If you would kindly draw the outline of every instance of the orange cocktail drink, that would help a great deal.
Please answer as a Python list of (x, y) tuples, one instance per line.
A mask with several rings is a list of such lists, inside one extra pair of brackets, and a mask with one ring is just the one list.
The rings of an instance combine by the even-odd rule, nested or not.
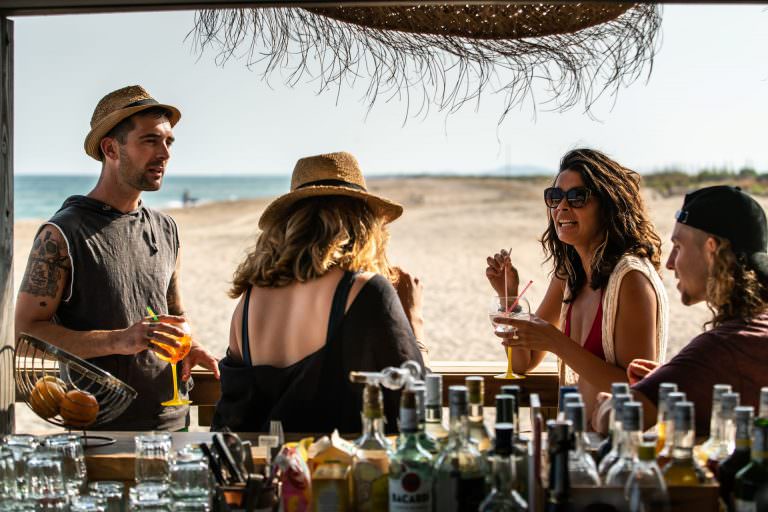
[(180, 337), (168, 335), (180, 343), (179, 347), (174, 347), (152, 340), (152, 342), (170, 354), (166, 355), (159, 352), (155, 352), (157, 357), (171, 364), (174, 393), (172, 399), (161, 404), (165, 406), (174, 406), (191, 404), (191, 400), (181, 399), (178, 392), (177, 371), (176, 364), (187, 356), (191, 348), (191, 343), (190, 328), (186, 321), (178, 325), (186, 334)]

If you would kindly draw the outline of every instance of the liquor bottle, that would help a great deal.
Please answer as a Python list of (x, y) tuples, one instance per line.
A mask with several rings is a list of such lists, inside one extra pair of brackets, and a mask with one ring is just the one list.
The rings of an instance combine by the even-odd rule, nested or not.
[(707, 440), (701, 445), (694, 448), (694, 455), (701, 466), (706, 464), (709, 454), (713, 450), (715, 445), (719, 442), (716, 438), (719, 428), (722, 395), (732, 391), (730, 384), (714, 384), (713, 389), (712, 408), (711, 410), (709, 436)]
[(706, 467), (716, 476), (720, 463), (727, 459), (735, 447), (735, 409), (739, 404), (740, 394), (729, 392), (722, 395), (721, 399), (720, 414), (720, 419), (715, 423), (718, 430), (715, 434), (714, 440), (707, 455)]
[(569, 478), (572, 485), (579, 486), (600, 486), (600, 480), (594, 459), (587, 453), (586, 449), (587, 443), (585, 431), (586, 430), (585, 407), (583, 403), (579, 402), (577, 403), (568, 403), (565, 408), (565, 419), (572, 423), (574, 435), (574, 448), (569, 454)]
[(520, 409), (522, 402), (522, 394), (520, 385), (508, 384), (506, 385), (502, 385), (500, 389), (502, 394), (511, 395), (515, 398), (514, 405), (515, 405), (514, 412), (515, 439), (516, 439), (515, 443), (522, 442), (526, 445), (528, 439), (520, 433)]
[(672, 459), (663, 470), (664, 477), (668, 486), (694, 486), (699, 484), (699, 477), (693, 455), (693, 449), (695, 437), (694, 420), (694, 406), (692, 402), (685, 401), (676, 403), (672, 412), (674, 420), (674, 433)]
[(663, 470), (672, 458), (674, 435), (674, 414), (675, 405), (680, 402), (686, 401), (686, 394), (683, 392), (672, 392), (667, 395), (665, 402), (667, 419), (665, 429), (665, 444), (657, 456), (657, 465)]
[(397, 449), (391, 456), (389, 464), (389, 512), (432, 512), (432, 500), (434, 469), (432, 455), (423, 447), (420, 438), (417, 391), (406, 389), (401, 393), (400, 420), (400, 434), (397, 444)]
[(560, 386), (558, 396), (558, 412), (560, 413), (564, 412), (565, 406), (564, 398), (566, 394), (574, 393), (578, 393), (578, 386), (567, 385), (565, 386)]
[(751, 450), (751, 461), (736, 474), (734, 485), (734, 507), (737, 512), (762, 510), (758, 507), (756, 496), (760, 490), (768, 485), (768, 418), (758, 418), (754, 421), (753, 440)]
[(667, 433), (666, 429), (669, 416), (666, 399), (669, 394), (678, 390), (677, 384), (666, 382), (660, 384), (659, 387), (657, 407), (657, 421), (656, 425), (657, 439), (657, 443), (656, 454), (660, 453), (666, 443), (667, 437)]
[[(516, 465), (513, 454), (514, 426), (510, 423), (497, 423), (495, 427), (495, 436), (492, 453), (490, 457), (493, 485), (491, 491), (478, 508), (480, 512), (515, 512), (528, 510), (527, 504), (521, 497), (517, 490), (516, 482), (517, 478)], [(513, 399), (510, 395), (497, 395), (497, 397), (506, 396)]]
[(754, 419), (754, 408), (751, 406), (740, 406), (735, 409), (736, 434), (735, 445), (735, 449), (731, 455), (720, 464), (717, 476), (720, 487), (720, 495), (729, 512), (733, 512), (734, 508), (732, 493), (736, 474), (751, 461), (751, 444), (752, 426)]
[(435, 461), (434, 508), (441, 512), (464, 511), (476, 511), (486, 494), (485, 476), (487, 471), (486, 461), (479, 451), (475, 443), (471, 442), (469, 438), (468, 411), (468, 392), (466, 386), (449, 386), (450, 431), (446, 444)]
[(609, 412), (609, 432), (607, 438), (601, 443), (596, 452), (596, 463), (601, 463), (603, 458), (612, 450), (614, 442), (613, 441), (613, 430), (615, 422), (615, 413), (613, 405), (614, 397), (621, 394), (629, 395), (630, 392), (628, 384), (623, 382), (616, 382), (611, 384), (611, 392), (612, 396), (611, 401), (611, 409)]
[(637, 460), (627, 480), (624, 493), (628, 504), (629, 512), (666, 512), (671, 508), (667, 486), (663, 475), (655, 460), (656, 441), (642, 441), (638, 447), (637, 454)]
[(425, 406), (425, 428), (426, 432), (440, 443), (444, 442), (448, 435), (448, 430), (443, 426), (442, 419), (442, 388), (443, 384), (442, 375), (431, 373), (425, 376), (426, 395)]
[(548, 420), (547, 425), (548, 433), (549, 477), (546, 501), (546, 512), (570, 512), (575, 510), (571, 498), (569, 472), (568, 466), (569, 462), (569, 453), (573, 446), (573, 438), (571, 434), (571, 424), (567, 421)]
[(603, 457), (598, 466), (598, 474), (604, 482), (611, 467), (621, 456), (621, 451), (623, 446), (622, 439), (623, 426), (622, 421), (622, 409), (624, 404), (632, 400), (631, 395), (627, 394), (618, 394), (613, 396), (612, 401), (612, 408), (610, 414), (611, 436), (611, 449), (608, 454)]
[(355, 441), (355, 454), (353, 460), (353, 491), (354, 509), (358, 511), (378, 512), (387, 510), (388, 488), (388, 482), (387, 477), (389, 465), (390, 445), (384, 434), (384, 419), (381, 388), (376, 384), (366, 384), (363, 395), (362, 436)]
[(611, 467), (608, 471), (606, 478), (606, 484), (613, 486), (625, 486), (637, 461), (637, 449), (642, 439), (642, 432), (643, 412), (642, 405), (638, 402), (634, 402), (630, 401), (623, 404), (621, 415), (622, 419), (622, 437), (621, 442), (620, 457)]
[(484, 422), (483, 410), (484, 392), (484, 377), (474, 376), (465, 377), (465, 383), (468, 390), (469, 400), (469, 415), (468, 415), (470, 439), (477, 444), (480, 452), (487, 452), (491, 446), (491, 440), (489, 432)]
[(425, 409), (426, 391), (426, 386), (419, 384), (411, 387), (411, 389), (415, 394), (416, 398), (416, 402), (418, 422), (418, 438), (420, 445), (434, 457), (439, 451), (439, 445), (436, 439), (426, 432), (426, 425), (425, 421), (426, 415)]
[(760, 397), (758, 413), (758, 417), (763, 418), (768, 418), (768, 387), (762, 387), (760, 391)]
[(501, 394), (495, 396), (496, 402), (496, 425), (503, 424), (507, 424), (512, 425), (512, 451), (510, 456), (515, 466), (516, 479), (515, 488), (520, 496), (528, 496), (528, 469), (529, 459), (527, 442), (522, 440), (518, 437), (517, 430), (516, 401), (514, 395)]

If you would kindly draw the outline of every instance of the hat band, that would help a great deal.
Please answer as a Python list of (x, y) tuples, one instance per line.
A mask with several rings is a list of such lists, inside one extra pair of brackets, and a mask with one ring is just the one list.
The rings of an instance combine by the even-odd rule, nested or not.
[(139, 106), (154, 104), (159, 104), (159, 102), (153, 98), (149, 98), (149, 99), (140, 100), (127, 105), (122, 108), (129, 108)]
[(366, 188), (357, 184), (349, 182), (343, 180), (331, 179), (326, 179), (322, 180), (318, 180), (305, 183), (296, 187), (296, 190), (307, 187), (316, 186), (340, 186), (350, 188), (361, 191), (367, 192)]

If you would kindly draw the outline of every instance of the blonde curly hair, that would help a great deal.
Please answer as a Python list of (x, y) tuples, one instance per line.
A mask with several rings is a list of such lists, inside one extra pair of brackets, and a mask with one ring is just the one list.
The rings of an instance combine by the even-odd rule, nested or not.
[(729, 240), (707, 233), (707, 236), (712, 237), (717, 243), (717, 248), (713, 256), (713, 263), (707, 280), (706, 293), (706, 304), (713, 314), (713, 318), (703, 325), (715, 327), (728, 320), (745, 320), (752, 318), (765, 311), (768, 307), (768, 286), (761, 282), (755, 271), (751, 270), (747, 264), (745, 255), (734, 253)]
[(384, 219), (375, 215), (364, 201), (356, 198), (340, 196), (324, 196), (304, 199), (296, 203), (286, 215), (267, 226), (258, 237), (256, 243), (234, 273), (233, 284), (229, 292), (230, 297), (239, 298), (250, 286), (269, 287), (282, 287), (295, 282), (304, 282), (321, 277), (333, 268), (354, 271), (368, 271), (378, 273), (391, 280), (393, 276), (385, 251), (389, 236)]

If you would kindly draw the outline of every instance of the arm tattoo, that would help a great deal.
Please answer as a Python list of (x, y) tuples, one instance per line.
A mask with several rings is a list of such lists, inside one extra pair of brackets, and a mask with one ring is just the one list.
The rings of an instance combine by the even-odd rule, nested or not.
[(174, 272), (171, 277), (166, 296), (169, 314), (174, 315), (183, 316), (184, 314), (183, 308), (181, 302), (179, 283), (177, 272)]
[(46, 231), (35, 239), (25, 274), (22, 280), (20, 290), (27, 293), (37, 296), (55, 298), (57, 293), (60, 278), (65, 277), (70, 265), (68, 257), (65, 252), (61, 250), (60, 243), (52, 238), (50, 231)]

